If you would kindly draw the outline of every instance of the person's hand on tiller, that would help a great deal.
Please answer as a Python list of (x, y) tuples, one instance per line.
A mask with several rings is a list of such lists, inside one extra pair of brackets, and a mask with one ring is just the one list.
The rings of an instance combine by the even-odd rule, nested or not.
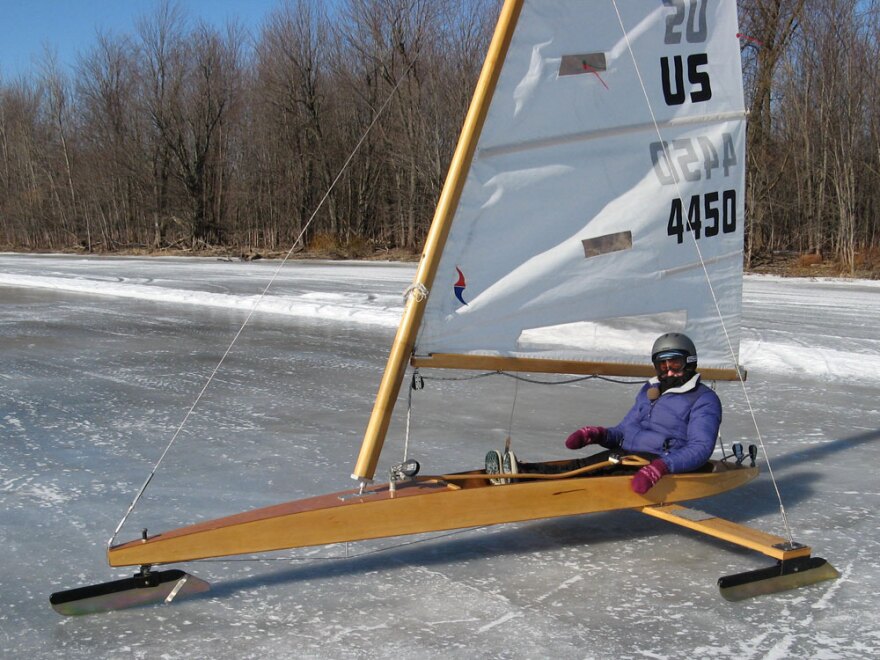
[(662, 459), (656, 459), (649, 464), (641, 468), (634, 476), (631, 483), (631, 487), (634, 492), (638, 494), (644, 494), (656, 484), (669, 470), (665, 463)]

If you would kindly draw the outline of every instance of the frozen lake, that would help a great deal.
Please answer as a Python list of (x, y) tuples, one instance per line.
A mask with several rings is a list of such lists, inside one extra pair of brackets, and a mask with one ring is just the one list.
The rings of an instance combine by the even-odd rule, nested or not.
[[(0, 645), (6, 657), (215, 658), (300, 657), (353, 658), (407, 657), (724, 658), (860, 658), (880, 656), (880, 618), (873, 609), (880, 586), (879, 489), (873, 466), (880, 458), (880, 287), (878, 283), (746, 278), (742, 361), (749, 370), (748, 390), (779, 484), (794, 537), (841, 570), (840, 580), (733, 604), (719, 598), (717, 577), (767, 565), (767, 558), (692, 534), (635, 512), (593, 515), (280, 553), (256, 560), (195, 562), (181, 567), (212, 583), (212, 592), (171, 604), (88, 617), (61, 618), (48, 607), (49, 592), (126, 576), (132, 571), (108, 569), (104, 555), (106, 542), (277, 266), (276, 262), (0, 255), (0, 397), (0, 498), (5, 559), (0, 570)], [(245, 509), (351, 487), (350, 474), (414, 266), (382, 263), (294, 262), (284, 267), (120, 534), (120, 540)], [(628, 409), (637, 386), (591, 382), (551, 387), (494, 377), (471, 381), (429, 381), (425, 391), (414, 394), (411, 452), (431, 472), (478, 467), (486, 450), (499, 446), (510, 432), (517, 453), (527, 460), (566, 456), (562, 441), (571, 430), (587, 423), (612, 424)], [(757, 482), (693, 506), (782, 535), (779, 506), (765, 469)], [(738, 384), (718, 384), (725, 406), (724, 441), (754, 443), (754, 429)], [(403, 453), (404, 391), (377, 476)]]

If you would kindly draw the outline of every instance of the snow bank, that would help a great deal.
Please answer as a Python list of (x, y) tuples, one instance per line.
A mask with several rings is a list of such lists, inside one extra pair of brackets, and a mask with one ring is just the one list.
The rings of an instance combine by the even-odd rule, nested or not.
[[(235, 269), (198, 259), (88, 259), (57, 256), (1, 255), (0, 260), (0, 286), (22, 287), (144, 300), (161, 303), (224, 308), (250, 312), (257, 303), (259, 312), (334, 322), (345, 322), (392, 328), (398, 324), (403, 308), (402, 292), (411, 281), (415, 267), (397, 265), (384, 267), (366, 263), (314, 262), (288, 264), (284, 279), (265, 296), (259, 296), (276, 266), (269, 263)], [(755, 375), (766, 373), (812, 376), (861, 381), (880, 381), (880, 282), (859, 280), (804, 279), (767, 276), (747, 276), (743, 285), (743, 336), (739, 361)], [(209, 289), (232, 277), (240, 292), (229, 290), (219, 293)]]

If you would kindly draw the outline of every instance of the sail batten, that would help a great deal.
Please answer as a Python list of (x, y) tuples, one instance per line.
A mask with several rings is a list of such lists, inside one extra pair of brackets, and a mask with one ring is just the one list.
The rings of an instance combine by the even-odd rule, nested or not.
[(676, 275), (680, 273), (692, 270), (702, 269), (704, 265), (709, 266), (729, 260), (741, 260), (743, 255), (741, 251), (736, 251), (729, 253), (716, 256), (702, 261), (694, 261), (677, 266), (660, 272), (659, 275), (661, 278)]
[(550, 148), (567, 144), (646, 132), (655, 133), (658, 128), (662, 130), (672, 128), (697, 125), (709, 125), (731, 121), (744, 120), (748, 114), (744, 111), (734, 111), (725, 113), (671, 118), (661, 122), (645, 122), (638, 124), (593, 130), (521, 142), (482, 147), (477, 154), (477, 159), (488, 159), (497, 156), (535, 149)]

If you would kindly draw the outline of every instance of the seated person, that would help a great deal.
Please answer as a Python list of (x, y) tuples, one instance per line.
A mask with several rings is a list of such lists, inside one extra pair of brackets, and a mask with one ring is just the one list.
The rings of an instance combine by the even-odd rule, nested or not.
[[(706, 463), (713, 452), (721, 420), (721, 403), (714, 391), (700, 382), (700, 375), (696, 374), (697, 352), (693, 343), (685, 334), (667, 333), (657, 338), (652, 349), (652, 360), (657, 374), (640, 389), (633, 406), (620, 423), (613, 427), (586, 426), (572, 433), (565, 442), (568, 449), (576, 450), (595, 443), (614, 451), (642, 456), (652, 460), (634, 475), (630, 486), (635, 493), (644, 494), (666, 474), (694, 471)], [(518, 463), (511, 451), (503, 455), (493, 450), (486, 455), (486, 473), (515, 472), (564, 473), (597, 462), (596, 456), (557, 463)], [(506, 483), (505, 479), (495, 479), (492, 483)]]

